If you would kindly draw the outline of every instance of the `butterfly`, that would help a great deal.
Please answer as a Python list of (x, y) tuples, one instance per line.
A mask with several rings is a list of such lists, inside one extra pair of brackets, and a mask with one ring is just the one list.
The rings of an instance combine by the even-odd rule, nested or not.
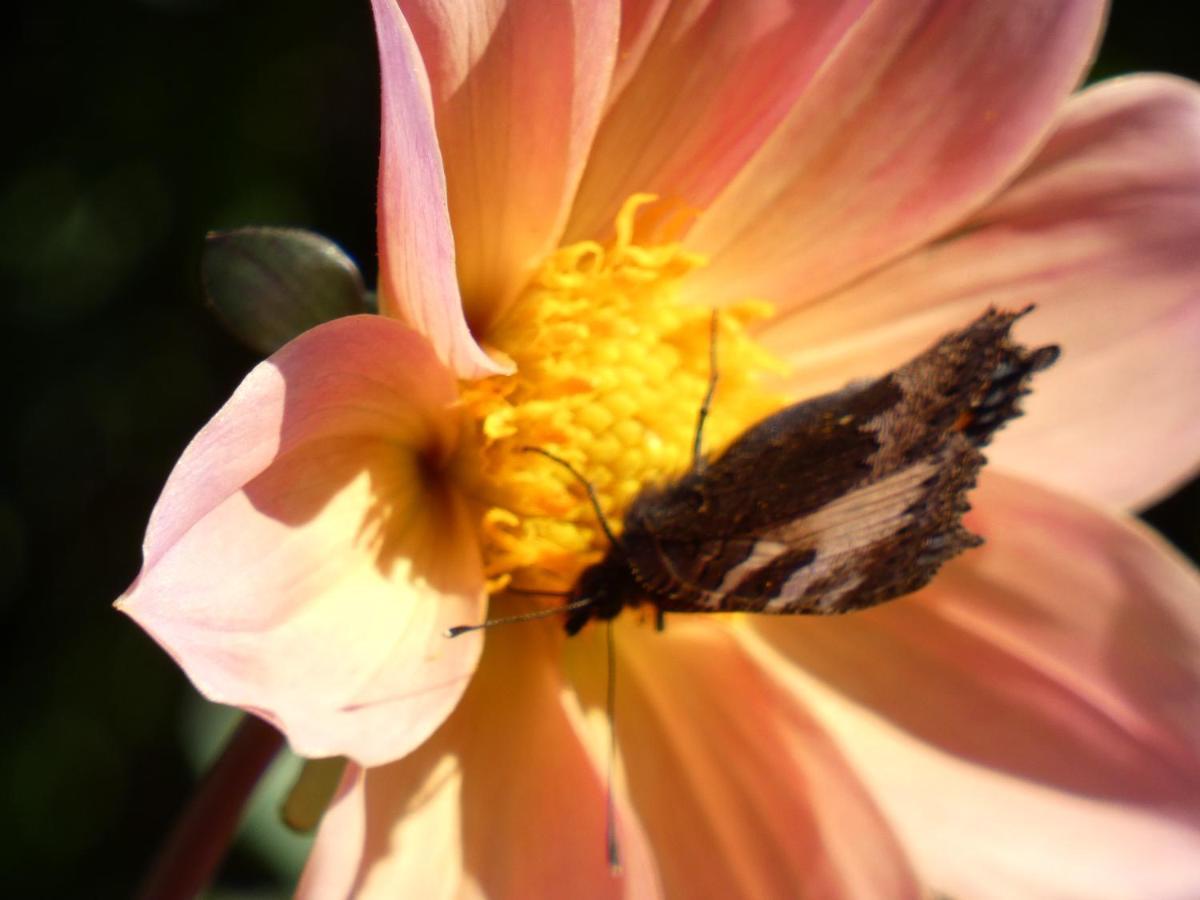
[(912, 593), (927, 584), (946, 561), (983, 541), (962, 525), (969, 492), (986, 460), (981, 450), (1006, 422), (1021, 414), (1019, 403), (1035, 373), (1055, 363), (1060, 349), (1052, 344), (1030, 350), (1011, 339), (1011, 326), (1033, 308), (1013, 312), (990, 310), (887, 375), (788, 406), (751, 427), (711, 461), (700, 452), (703, 424), (716, 382), (715, 342), (713, 376), (698, 420), (693, 467), (676, 481), (644, 488), (626, 510), (619, 538), (606, 520), (591, 485), (568, 463), (541, 448), (530, 448), (567, 468), (584, 486), (611, 545), (603, 558), (583, 571), (560, 608), (451, 629), (452, 635), (488, 625), (567, 612), (566, 631), (573, 636), (592, 620), (610, 620), (627, 608), (651, 604), (661, 624), (663, 614), (738, 611), (771, 614), (837, 614), (866, 608)]
[(611, 619), (628, 607), (651, 603), (660, 614), (739, 611), (772, 614), (837, 614), (865, 608), (914, 592), (929, 582), (944, 562), (983, 541), (962, 525), (968, 496), (986, 459), (981, 450), (1007, 421), (1021, 414), (1019, 404), (1033, 374), (1052, 365), (1060, 354), (1056, 345), (1029, 350), (1011, 339), (1012, 324), (1029, 310), (1002, 312), (992, 309), (885, 376), (789, 406), (748, 429), (711, 462), (698, 455), (692, 469), (673, 483), (645, 488), (628, 507), (621, 531), (602, 560), (582, 572), (571, 593), (566, 629), (574, 635), (591, 619)]

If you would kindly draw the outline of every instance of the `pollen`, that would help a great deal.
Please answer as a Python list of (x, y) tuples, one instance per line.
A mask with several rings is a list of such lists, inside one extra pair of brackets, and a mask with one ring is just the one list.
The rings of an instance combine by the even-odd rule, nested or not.
[[(485, 569), (493, 592), (513, 583), (550, 589), (568, 589), (582, 567), (602, 556), (607, 542), (583, 485), (560, 464), (528, 449), (539, 448), (565, 461), (593, 485), (605, 517), (618, 534), (624, 512), (643, 487), (676, 479), (692, 465), (697, 418), (710, 380), (711, 309), (680, 299), (687, 275), (708, 261), (671, 241), (643, 244), (633, 240), (639, 209), (655, 201), (652, 195), (633, 195), (620, 210), (611, 243), (584, 241), (559, 248), (540, 265), (526, 289), (488, 336), (491, 345), (513, 360), (515, 374), (462, 383), (464, 411), (476, 423), (475, 484), (471, 492), (481, 503)], [(711, 455), (759, 418), (778, 407), (780, 399), (764, 389), (765, 378), (780, 367), (749, 335), (746, 326), (771, 314), (766, 303), (747, 301), (722, 308), (717, 316), (717, 388), (703, 432), (704, 451)]]

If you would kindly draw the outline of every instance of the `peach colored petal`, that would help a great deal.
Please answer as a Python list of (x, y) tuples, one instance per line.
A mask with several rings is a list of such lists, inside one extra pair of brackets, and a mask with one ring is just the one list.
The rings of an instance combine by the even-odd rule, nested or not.
[(819, 716), (880, 801), (930, 888), (949, 897), (1189, 897), (1200, 883), (1200, 605), (1200, 576), (1146, 529), (1017, 479), (991, 475), (982, 479), (972, 524), (989, 542), (950, 567), (924, 592), (865, 613), (823, 621), (758, 620), (752, 628), (784, 658), (776, 671)]
[(456, 396), (454, 383), (422, 338), (392, 319), (359, 316), (336, 320), (309, 331), (257, 366), (181, 456), (151, 517), (145, 541), (143, 570), (119, 605), (173, 655), (201, 692), (212, 700), (242, 706), (280, 726), (298, 753), (309, 756), (347, 755), (367, 764), (397, 758), (425, 739), (455, 706), (477, 662), (481, 640), (447, 643), (441, 633), (448, 625), (477, 618), (483, 606), (482, 573), (472, 515), (434, 472), (456, 450), (457, 420), (446, 409)]
[[(911, 871), (887, 825), (842, 756), (804, 709), (762, 673), (735, 638), (729, 617), (670, 615), (664, 634), (626, 614), (616, 625), (616, 722), (628, 792), (647, 831), (668, 897), (918, 897)], [(604, 708), (604, 628), (593, 626), (568, 643), (568, 667), (587, 704)]]
[(399, 317), (413, 326), (431, 342), (444, 363), (462, 378), (482, 377), (504, 371), (503, 367), (492, 361), (473, 339), (464, 315), (455, 272), (455, 247), (447, 205), (446, 180), (434, 125), (429, 83), (411, 33), (394, 0), (372, 0), (379, 50), (382, 82), (381, 151), (378, 193), (379, 275), (380, 308), (384, 314)]
[(605, 856), (605, 782), (585, 751), (563, 701), (567, 695), (559, 662), (564, 638), (559, 622), (497, 628), (489, 633), (479, 671), (457, 709), (431, 739), (403, 760), (378, 768), (348, 773), (340, 796), (325, 817), (298, 893), (302, 897), (402, 897), (438, 898), (487, 897), (494, 900), (568, 896), (584, 898), (653, 898), (660, 895), (654, 865), (635, 819), (621, 812), (618, 820), (624, 871), (611, 874)]
[(1051, 141), (1018, 180), (960, 230), (819, 304), (773, 324), (766, 340), (796, 363), (793, 388), (803, 393), (826, 389), (896, 364), (990, 304), (1016, 309), (1034, 301), (1040, 308), (1017, 328), (1023, 340), (1062, 344), (1063, 360), (1036, 380), (1034, 395), (1024, 404), (1029, 415), (1006, 431), (989, 453), (995, 463), (1071, 490), (1120, 504), (1144, 504), (1170, 491), (1197, 469), (1200, 454), (1200, 336), (1200, 116), (1200, 87), (1166, 76), (1139, 76), (1101, 84), (1073, 99)]
[(701, 218), (688, 243), (711, 256), (714, 264), (688, 281), (698, 298), (711, 303), (753, 295), (787, 306), (800, 305), (839, 287), (945, 230), (987, 199), (1018, 169), (1043, 139), (1057, 109), (1085, 71), (1101, 29), (1105, 4), (1100, 0), (1046, 3), (1041, 0), (877, 0), (837, 49), (773, 136)]
[(468, 4), (448, 4), (431, 0), (399, 0), (417, 41), (430, 78), (438, 135), (447, 175), (449, 205), (458, 254), (458, 274), (468, 318), (481, 335), (528, 274), (557, 241), (603, 106), (616, 54), (619, 29), (619, 6), (587, 0), (481, 0)]
[(771, 134), (867, 4), (867, 0), (799, 4), (765, 0), (692, 0), (671, 4), (632, 77), (607, 112), (592, 149), (567, 231), (568, 241), (592, 237), (608, 232), (622, 202), (636, 192), (654, 192), (671, 205), (697, 210), (707, 205)]

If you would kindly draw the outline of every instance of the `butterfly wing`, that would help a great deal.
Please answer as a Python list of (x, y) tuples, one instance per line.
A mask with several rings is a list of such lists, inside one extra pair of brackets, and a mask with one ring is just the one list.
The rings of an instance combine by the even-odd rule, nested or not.
[(947, 336), (917, 358), (880, 379), (787, 407), (744, 433), (713, 461), (665, 488), (644, 491), (627, 512), (622, 542), (633, 575), (661, 609), (679, 611), (745, 610), (774, 613), (836, 613), (869, 606), (912, 592), (927, 583), (946, 560), (981, 541), (961, 525), (967, 496), (985, 459), (979, 450), (1006, 421), (1019, 414), (1018, 403), (1033, 373), (1053, 363), (1057, 348), (1027, 349), (1013, 342), (1008, 333), (1019, 314), (990, 311), (963, 330)]

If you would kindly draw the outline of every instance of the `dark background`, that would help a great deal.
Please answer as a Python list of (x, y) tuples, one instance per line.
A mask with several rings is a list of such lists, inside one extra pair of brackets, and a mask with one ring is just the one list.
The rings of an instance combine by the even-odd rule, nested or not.
[[(28, 3), (12, 17), (3, 58), (7, 131), (0, 181), (0, 344), (4, 433), (0, 448), (0, 606), (5, 637), (0, 755), (0, 893), (10, 896), (126, 897), (196, 778), (188, 753), (199, 707), (181, 673), (149, 639), (109, 607), (140, 568), (140, 540), (153, 502), (181, 448), (225, 399), (256, 358), (229, 339), (202, 305), (197, 268), (204, 233), (249, 223), (310, 226), (338, 240), (375, 281), (374, 190), (378, 148), (377, 67), (367, 0), (117, 0), (87, 3)], [(1095, 76), (1144, 69), (1200, 76), (1195, 39), (1174, 4), (1118, 1)], [(223, 873), (222, 897), (275, 896), (288, 885), (262, 853), (242, 844)], [(1194, 558), (1200, 553), (1200, 489), (1194, 484), (1150, 512), (1147, 518)]]

